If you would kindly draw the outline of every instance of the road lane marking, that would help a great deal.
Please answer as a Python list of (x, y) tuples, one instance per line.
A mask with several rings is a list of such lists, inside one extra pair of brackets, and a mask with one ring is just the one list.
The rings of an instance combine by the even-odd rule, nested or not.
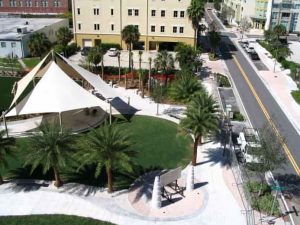
[(298, 175), (300, 176), (300, 171), (299, 167), (296, 162), (291, 153), (291, 152), (284, 141), (283, 137), (282, 136), (274, 123), (271, 118), (270, 115), (266, 109), (258, 95), (248, 77), (234, 54), (232, 56), (241, 73), (250, 89), (255, 98), (259, 105), (268, 122), (269, 122), (271, 126), (274, 130), (280, 139), (280, 141), (285, 152), (293, 167)]

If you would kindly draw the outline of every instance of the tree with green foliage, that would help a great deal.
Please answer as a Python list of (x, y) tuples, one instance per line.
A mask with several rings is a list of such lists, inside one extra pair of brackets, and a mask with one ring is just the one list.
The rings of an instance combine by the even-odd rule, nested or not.
[(216, 24), (214, 22), (210, 24), (210, 31), (208, 32), (208, 36), (210, 44), (212, 48), (212, 53), (214, 58), (216, 58), (216, 50), (219, 45), (220, 45), (221, 41), (221, 35), (217, 28)]
[(198, 93), (204, 91), (204, 88), (200, 82), (195, 75), (191, 71), (187, 70), (181, 70), (179, 74), (177, 76), (176, 74), (176, 79), (172, 84), (171, 88), (170, 89), (170, 97), (177, 101), (181, 102), (186, 103), (190, 102), (195, 96)]
[(199, 23), (203, 17), (205, 12), (204, 8), (205, 2), (202, 0), (192, 0), (189, 7), (188, 7), (187, 11), (189, 19), (193, 22), (192, 23), (194, 31), (194, 44), (195, 50), (197, 47), (197, 36), (199, 25)]
[[(192, 102), (189, 104), (185, 113), (186, 117), (180, 120), (180, 124), (181, 128), (187, 133), (193, 135), (194, 139), (192, 165), (196, 167), (197, 161), (197, 152), (198, 144), (202, 144), (202, 137), (207, 135), (213, 132), (216, 132), (219, 128), (219, 123), (217, 117), (211, 109), (215, 107), (210, 105), (205, 101), (200, 101), (198, 102)], [(202, 96), (208, 94), (203, 91)]]
[(28, 43), (29, 53), (30, 51), (31, 56), (38, 57), (42, 58), (42, 55), (50, 49), (51, 44), (45, 33), (34, 33), (30, 35)]
[(200, 50), (196, 50), (192, 47), (189, 45), (183, 43), (179, 43), (175, 48), (176, 56), (176, 60), (178, 61), (181, 68), (182, 69), (193, 70), (197, 70), (200, 65), (201, 65), (200, 56), (201, 52)]
[(136, 152), (130, 149), (131, 144), (129, 136), (126, 130), (121, 129), (115, 124), (110, 125), (105, 123), (97, 129), (91, 131), (87, 136), (80, 144), (81, 148), (75, 156), (82, 163), (78, 169), (79, 170), (84, 166), (88, 164), (96, 164), (95, 177), (99, 176), (104, 165), (106, 170), (108, 186), (108, 193), (113, 193), (113, 170), (118, 168), (122, 168), (128, 171), (132, 171), (132, 159), (136, 154)]
[[(6, 135), (6, 131), (5, 130), (1, 130), (0, 133), (0, 170), (4, 170), (8, 165), (8, 160), (7, 162), (9, 156), (13, 156), (13, 148), (15, 144), (15, 138), (9, 137), (3, 137)], [(0, 184), (3, 184), (3, 178), (0, 172)]]
[(221, 9), (221, 1), (219, 0), (214, 0), (214, 6), (215, 10), (220, 11)]
[(239, 30), (241, 34), (241, 40), (243, 40), (244, 33), (247, 32), (248, 32), (252, 25), (251, 24), (248, 20), (248, 18), (244, 17), (243, 16), (239, 24)]
[(104, 75), (104, 64), (103, 60), (105, 53), (102, 47), (101, 46), (97, 46), (92, 48), (91, 49), (87, 56), (87, 60), (89, 63), (90, 64), (92, 63), (94, 65), (93, 70), (95, 73), (98, 64), (101, 62), (101, 69), (102, 79)]
[(69, 42), (73, 39), (73, 34), (71, 30), (67, 27), (61, 27), (61, 29), (60, 27), (56, 33), (57, 42), (62, 45), (65, 46), (67, 46)]
[(275, 35), (276, 35), (277, 39), (278, 40), (279, 40), (281, 36), (285, 36), (287, 34), (286, 27), (284, 25), (280, 24), (275, 26), (274, 26), (272, 30)]
[(66, 166), (68, 162), (72, 159), (72, 155), (74, 148), (74, 136), (67, 130), (60, 126), (55, 122), (51, 123), (43, 123), (38, 129), (39, 132), (29, 139), (30, 146), (26, 155), (25, 166), (30, 165), (32, 169), (31, 170), (32, 173), (40, 164), (43, 168), (43, 172), (44, 174), (50, 170), (52, 170), (54, 174), (55, 178), (54, 186), (59, 187), (63, 184), (60, 175), (60, 169)]
[(124, 27), (121, 33), (122, 39), (127, 45), (127, 47), (129, 51), (129, 68), (130, 70), (133, 65), (131, 65), (131, 57), (132, 45), (137, 42), (138, 42), (140, 37), (140, 33), (138, 27), (134, 25), (128, 25)]
[(165, 87), (167, 84), (168, 76), (170, 72), (174, 70), (174, 63), (175, 61), (172, 55), (172, 54), (167, 51), (164, 50), (164, 51), (159, 52), (154, 60), (154, 65), (156, 70), (157, 70), (164, 75), (165, 75), (166, 79), (165, 80)]

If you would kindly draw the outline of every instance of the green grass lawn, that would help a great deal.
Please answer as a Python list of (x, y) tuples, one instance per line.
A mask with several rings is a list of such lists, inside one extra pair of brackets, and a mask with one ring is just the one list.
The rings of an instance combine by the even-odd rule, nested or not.
[(39, 57), (35, 57), (31, 58), (24, 58), (23, 61), (28, 68), (33, 68), (35, 66), (41, 61)]
[(4, 109), (5, 111), (9, 106), (13, 98), (13, 94), (11, 92), (14, 82), (18, 81), (21, 78), (9, 77), (0, 77), (0, 88), (1, 92), (0, 97), (0, 107), (1, 113)]
[(0, 224), (7, 225), (112, 225), (112, 223), (96, 220), (89, 218), (79, 217), (75, 216), (59, 215), (32, 215), (28, 216), (18, 216), (0, 217)]
[[(134, 160), (137, 165), (134, 170), (133, 174), (129, 176), (124, 176), (123, 171), (117, 171), (115, 174), (115, 180), (118, 181), (117, 188), (127, 188), (134, 180), (147, 171), (154, 169), (166, 169), (175, 168), (179, 166), (185, 167), (190, 162), (192, 155), (192, 141), (191, 137), (185, 135), (180, 132), (177, 124), (166, 120), (147, 116), (134, 116), (128, 120), (121, 116), (119, 116), (115, 118), (117, 125), (126, 130), (130, 134), (132, 143), (131, 148), (137, 152), (137, 156)], [(28, 138), (19, 138), (16, 145), (15, 156), (7, 158), (9, 167), (1, 172), (4, 177), (11, 177), (11, 175), (16, 178), (25, 178), (44, 179), (49, 180), (53, 179), (53, 175), (51, 172), (45, 175), (41, 174), (41, 168), (32, 174), (30, 174), (30, 168), (22, 168), (24, 163), (27, 149), (30, 149)], [(94, 178), (94, 167), (89, 167), (82, 171), (78, 172), (76, 168), (72, 168), (74, 162), (72, 161), (70, 166), (67, 168), (62, 168), (61, 170), (64, 180), (91, 185), (102, 186), (106, 185), (106, 177), (104, 169), (100, 178)], [(78, 137), (78, 142), (85, 137), (86, 133)]]

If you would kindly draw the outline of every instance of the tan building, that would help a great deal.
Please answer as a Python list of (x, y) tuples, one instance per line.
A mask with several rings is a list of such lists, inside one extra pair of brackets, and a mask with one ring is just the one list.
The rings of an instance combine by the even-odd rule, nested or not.
[(183, 42), (194, 46), (194, 31), (191, 22), (188, 17), (187, 10), (191, 0), (115, 0), (72, 0), (72, 4), (74, 24), (74, 32), (76, 43), (82, 47), (87, 46), (94, 46), (100, 43), (119, 43), (123, 49), (126, 49), (126, 45), (121, 38), (121, 30), (127, 25), (137, 25), (141, 34), (139, 46), (144, 46), (144, 50), (157, 50), (160, 45), (161, 49), (166, 42), (170, 47), (178, 42)]

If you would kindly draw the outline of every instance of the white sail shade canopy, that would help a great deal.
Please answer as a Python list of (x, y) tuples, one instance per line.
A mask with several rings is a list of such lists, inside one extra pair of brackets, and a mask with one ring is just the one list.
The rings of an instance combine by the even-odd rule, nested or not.
[(83, 88), (79, 85), (72, 79), (53, 61), (52, 61), (42, 77), (35, 87), (19, 104), (6, 114), (6, 117), (28, 114), (49, 113), (58, 113), (71, 110), (90, 107), (100, 106), (104, 111), (109, 112), (110, 104), (98, 98)]

